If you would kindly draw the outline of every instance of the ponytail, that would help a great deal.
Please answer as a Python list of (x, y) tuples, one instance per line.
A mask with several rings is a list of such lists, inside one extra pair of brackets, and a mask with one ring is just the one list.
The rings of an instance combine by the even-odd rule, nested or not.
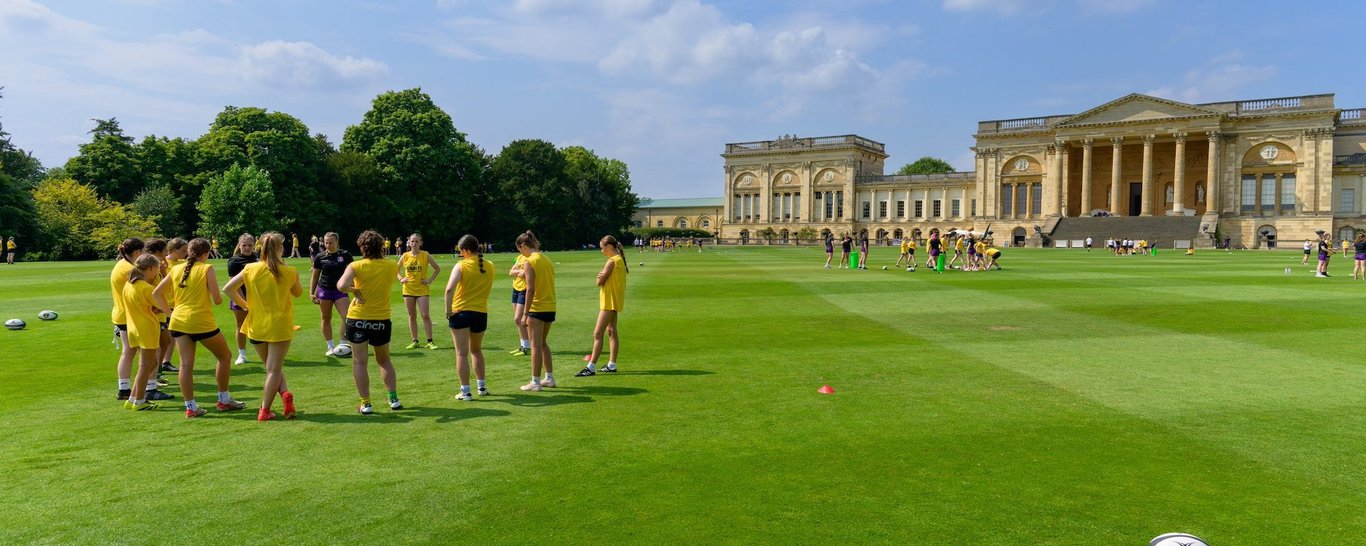
[(128, 282), (132, 283), (145, 278), (143, 272), (144, 269), (150, 268), (155, 266), (159, 266), (162, 262), (154, 254), (146, 253), (138, 257), (134, 263), (134, 269), (129, 272), (128, 277)]
[(261, 237), (261, 250), (262, 258), (267, 268), (276, 279), (279, 279), (279, 270), (283, 262), (282, 258), (283, 250), (283, 235), (277, 232), (266, 232)]
[(207, 256), (211, 248), (211, 244), (208, 240), (201, 238), (194, 238), (189, 244), (187, 254), (186, 266), (182, 278), (179, 283), (179, 288), (186, 288), (188, 280), (193, 266), (200, 256)]
[(534, 234), (529, 229), (516, 238), (516, 246), (525, 246), (534, 250), (539, 250), (540, 246), (539, 242)]
[(196, 260), (195, 256), (192, 255), (187, 258), (182, 278), (179, 283), (179, 288), (186, 288), (189, 276)]
[(144, 249), (144, 243), (141, 239), (135, 238), (128, 238), (118, 245), (117, 250), (118, 254), (118, 258), (133, 263), (132, 253), (140, 251)]
[[(480, 274), (485, 272), (483, 261), (483, 245), (472, 235), (466, 234), (457, 242), (457, 249), (471, 252), (477, 254), (477, 260)], [(519, 241), (522, 239), (519, 236)]]
[(624, 257), (624, 250), (622, 245), (613, 235), (605, 235), (600, 241), (600, 246), (604, 247), (611, 246), (615, 248), (618, 256), (622, 257), (622, 262), (626, 272), (629, 273), (629, 268)]

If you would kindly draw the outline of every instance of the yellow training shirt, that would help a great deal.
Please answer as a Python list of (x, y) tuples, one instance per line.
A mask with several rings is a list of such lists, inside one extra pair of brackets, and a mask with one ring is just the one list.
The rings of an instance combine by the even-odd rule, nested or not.
[(614, 255), (609, 260), (614, 263), (613, 269), (609, 274), (604, 284), (599, 287), (600, 310), (605, 310), (621, 312), (624, 308), (624, 304), (627, 270), (624, 258), (620, 255)]
[(294, 298), (290, 290), (299, 281), (296, 268), (283, 264), (279, 266), (278, 277), (272, 275), (265, 262), (256, 262), (245, 266), (242, 273), (247, 291), (251, 296), (248, 313), (241, 330), (249, 339), (264, 342), (274, 342), (291, 341), (294, 335)]
[[(526, 291), (526, 284), (524, 276), (517, 276), (513, 277), (512, 288), (516, 291)], [(525, 257), (518, 252), (515, 262), (516, 265), (522, 265), (526, 263)]]
[(128, 337), (130, 346), (142, 349), (158, 349), (160, 338), (160, 322), (154, 306), (153, 290), (154, 286), (145, 279), (132, 283), (125, 283), (122, 289), (122, 295), (123, 305), (126, 310), (126, 317), (128, 329)]
[(555, 273), (553, 264), (549, 259), (539, 252), (534, 252), (526, 259), (534, 274), (535, 292), (529, 295), (527, 312), (556, 312)]
[[(218, 327), (213, 313), (212, 301), (208, 288), (207, 275), (214, 267), (210, 264), (197, 262), (193, 264), (183, 263), (172, 267), (169, 275), (170, 281), (170, 304), (173, 308), (169, 326), (170, 330), (192, 334), (209, 333)], [(185, 279), (184, 274), (187, 267), (191, 268), (189, 277)], [(183, 278), (185, 287), (181, 287)]]
[(134, 269), (134, 265), (126, 259), (118, 259), (110, 274), (110, 283), (113, 302), (113, 309), (111, 315), (112, 323), (120, 325), (127, 324), (123, 293), (123, 289), (127, 283), (129, 273)]
[(420, 251), (415, 255), (410, 252), (405, 252), (400, 259), (400, 270), (407, 281), (402, 284), (402, 295), (407, 296), (430, 296), (430, 286), (422, 283), (429, 275), (429, 267), (430, 255), (425, 251)]
[(358, 297), (353, 300), (348, 310), (347, 319), (386, 320), (391, 318), (391, 290), (399, 266), (396, 262), (382, 259), (364, 259), (352, 262), (348, 267), (353, 271), (355, 292)]
[(494, 277), (494, 264), (488, 260), (482, 260), (483, 272), (480, 272), (479, 258), (466, 258), (457, 263), (456, 267), (460, 272), (461, 278), (453, 295), (450, 311), (453, 313), (461, 311), (472, 311), (488, 314), (488, 301)]

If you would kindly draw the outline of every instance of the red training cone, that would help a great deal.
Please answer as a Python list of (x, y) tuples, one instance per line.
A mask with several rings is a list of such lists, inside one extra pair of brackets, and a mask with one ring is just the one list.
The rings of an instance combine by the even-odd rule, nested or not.
[(587, 362), (590, 361), (591, 357), (591, 354), (586, 354), (588, 355), (584, 355), (583, 360)]
[(823, 394), (832, 394), (836, 391), (829, 385), (825, 385), (819, 388), (817, 392)]

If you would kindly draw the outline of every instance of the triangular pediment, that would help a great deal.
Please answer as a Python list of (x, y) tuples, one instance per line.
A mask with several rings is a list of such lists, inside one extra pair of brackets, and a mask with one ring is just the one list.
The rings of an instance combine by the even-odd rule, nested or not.
[(1184, 103), (1135, 93), (1107, 103), (1073, 116), (1059, 123), (1060, 127), (1127, 123), (1184, 118), (1205, 118), (1222, 116), (1221, 112)]

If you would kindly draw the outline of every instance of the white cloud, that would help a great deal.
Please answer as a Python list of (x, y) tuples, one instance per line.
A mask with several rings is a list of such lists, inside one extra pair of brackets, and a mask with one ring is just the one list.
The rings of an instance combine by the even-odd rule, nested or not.
[(372, 81), (384, 75), (387, 69), (383, 63), (371, 59), (332, 55), (310, 42), (290, 42), (275, 40), (244, 47), (237, 59), (236, 70), (239, 75), (252, 83), (274, 89), (317, 90), (327, 90), (343, 84)]
[(1279, 72), (1276, 66), (1251, 66), (1243, 64), (1233, 63), (1220, 65), (1207, 69), (1194, 69), (1187, 71), (1179, 85), (1165, 86), (1146, 92), (1150, 95), (1187, 102), (1210, 102), (1233, 99), (1243, 94), (1242, 90), (1252, 85), (1274, 79)]
[[(1002, 16), (1011, 16), (1023, 13), (1048, 11), (1056, 5), (1052, 0), (943, 0), (944, 9), (954, 11), (990, 11)], [(1074, 7), (1085, 12), (1101, 14), (1124, 14), (1134, 12), (1156, 4), (1158, 0), (1073, 0)]]
[(1078, 6), (1084, 10), (1098, 13), (1113, 14), (1121, 14), (1128, 13), (1140, 10), (1155, 4), (1157, 0), (1076, 0)]
[(980, 10), (993, 11), (1001, 15), (1012, 15), (1023, 11), (1030, 3), (1026, 0), (944, 0), (943, 5), (945, 9), (956, 11), (976, 11)]

